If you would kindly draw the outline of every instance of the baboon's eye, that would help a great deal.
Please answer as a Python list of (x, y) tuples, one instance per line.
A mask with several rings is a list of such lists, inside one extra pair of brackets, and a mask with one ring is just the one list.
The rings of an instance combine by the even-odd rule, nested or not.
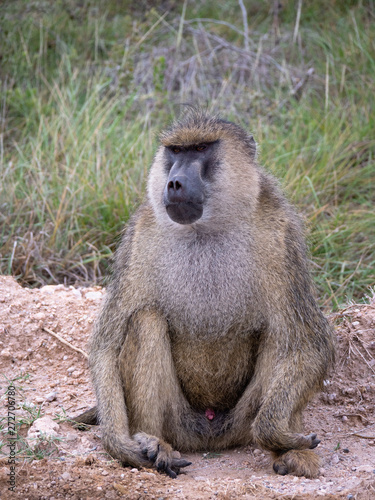
[(201, 145), (197, 145), (195, 149), (200, 152), (205, 150), (207, 147), (207, 145), (205, 144), (199, 144)]
[(172, 146), (171, 149), (172, 152), (176, 154), (180, 153), (181, 152), (181, 148), (177, 146)]

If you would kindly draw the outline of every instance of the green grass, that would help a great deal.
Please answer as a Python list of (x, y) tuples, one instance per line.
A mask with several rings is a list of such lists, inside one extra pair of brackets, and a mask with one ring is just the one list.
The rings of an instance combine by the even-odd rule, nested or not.
[[(145, 0), (137, 8), (130, 2), (63, 2), (15, 0), (4, 4), (1, 10), (0, 51), (0, 273), (15, 275), (21, 283), (31, 286), (60, 282), (85, 284), (101, 282), (122, 228), (144, 194), (147, 172), (157, 145), (157, 134), (179, 110), (179, 102), (200, 103), (241, 124), (254, 134), (260, 149), (260, 161), (279, 177), (288, 195), (306, 219), (312, 256), (312, 269), (322, 305), (332, 309), (349, 300), (359, 300), (375, 282), (375, 121), (374, 117), (375, 59), (375, 8), (373, 2), (343, 2), (303, 1), (299, 25), (297, 21), (297, 2), (287, 2), (279, 12), (271, 12), (274, 2), (258, 1), (247, 2), (248, 40), (243, 35), (243, 20), (239, 3), (231, 0), (219, 9), (215, 2), (186, 2), (169, 2), (167, 7), (151, 8)], [(306, 80), (309, 68), (315, 70)]]

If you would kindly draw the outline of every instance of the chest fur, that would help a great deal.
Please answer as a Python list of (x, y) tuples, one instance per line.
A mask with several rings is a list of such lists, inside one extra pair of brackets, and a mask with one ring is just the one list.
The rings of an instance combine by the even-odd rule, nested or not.
[(192, 239), (184, 242), (165, 244), (162, 253), (162, 261), (157, 278), (158, 299), (174, 330), (205, 335), (212, 333), (219, 334), (224, 334), (235, 325), (241, 327), (255, 317), (254, 306), (256, 302), (256, 275), (251, 258), (251, 247), (243, 242), (233, 239), (217, 237), (206, 240)]

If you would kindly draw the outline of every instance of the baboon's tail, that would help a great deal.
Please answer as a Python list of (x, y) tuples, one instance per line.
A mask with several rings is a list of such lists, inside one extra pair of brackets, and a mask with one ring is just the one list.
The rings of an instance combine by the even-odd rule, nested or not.
[(80, 423), (90, 425), (99, 425), (98, 412), (96, 405), (95, 407), (94, 407), (75, 417), (72, 417), (72, 420), (77, 423)]

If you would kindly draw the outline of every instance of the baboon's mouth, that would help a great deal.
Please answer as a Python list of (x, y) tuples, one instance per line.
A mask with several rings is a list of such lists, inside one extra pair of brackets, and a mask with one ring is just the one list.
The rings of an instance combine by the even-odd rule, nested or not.
[(191, 224), (195, 222), (200, 219), (203, 213), (203, 204), (199, 203), (187, 202), (177, 202), (173, 203), (167, 203), (166, 208), (167, 213), (171, 220), (177, 223), (182, 224)]

